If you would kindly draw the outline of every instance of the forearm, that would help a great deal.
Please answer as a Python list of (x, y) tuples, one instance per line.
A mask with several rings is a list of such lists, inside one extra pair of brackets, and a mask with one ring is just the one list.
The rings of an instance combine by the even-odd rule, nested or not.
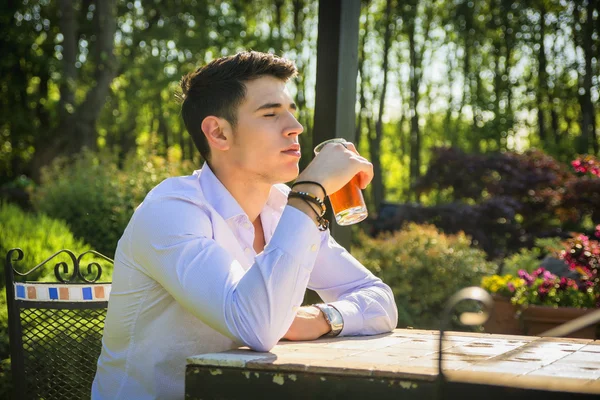
[(328, 302), (340, 311), (344, 319), (344, 327), (341, 333), (343, 336), (366, 335), (372, 335), (391, 331), (396, 327), (398, 316), (397, 307), (391, 289), (386, 285), (381, 282), (362, 288), (345, 295), (340, 296), (337, 300)]
[(331, 304), (341, 313), (344, 320), (344, 327), (340, 335), (365, 335), (386, 332), (396, 327), (398, 312), (392, 291), (387, 285), (369, 271), (355, 258), (326, 233), (322, 237), (319, 255), (314, 266), (309, 284), (309, 288), (316, 291), (324, 302)]
[(289, 198), (288, 201), (288, 205), (293, 207), (306, 214), (313, 222), (317, 227), (319, 224), (317, 218), (317, 211), (308, 203), (300, 198)]
[(317, 307), (311, 306), (306, 306), (299, 309), (291, 326), (283, 338), (290, 340), (297, 341), (314, 340), (328, 333), (331, 329), (322, 312)]

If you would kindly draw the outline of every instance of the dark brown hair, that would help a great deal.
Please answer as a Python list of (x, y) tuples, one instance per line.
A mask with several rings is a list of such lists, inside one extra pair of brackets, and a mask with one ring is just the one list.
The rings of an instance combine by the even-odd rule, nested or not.
[(235, 128), (237, 121), (237, 111), (246, 94), (245, 82), (264, 76), (272, 76), (284, 81), (288, 80), (296, 75), (297, 69), (291, 61), (266, 53), (250, 51), (214, 60), (183, 77), (180, 83), (182, 91), (180, 98), (182, 102), (182, 115), (186, 128), (203, 158), (208, 161), (210, 157), (210, 149), (206, 138), (201, 128), (202, 121), (208, 116), (214, 116), (226, 119)]

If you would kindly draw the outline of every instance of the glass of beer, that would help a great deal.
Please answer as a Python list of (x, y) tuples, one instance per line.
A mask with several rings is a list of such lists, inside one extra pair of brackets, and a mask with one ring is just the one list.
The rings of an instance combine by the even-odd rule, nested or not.
[[(368, 215), (368, 213), (361, 189), (360, 188), (358, 175), (355, 175), (348, 183), (335, 193), (329, 194), (330, 201), (337, 224), (342, 226), (355, 224), (365, 219)], [(342, 138), (335, 138), (323, 142), (316, 146), (314, 151), (317, 155), (326, 144), (335, 143), (347, 144), (348, 142)]]

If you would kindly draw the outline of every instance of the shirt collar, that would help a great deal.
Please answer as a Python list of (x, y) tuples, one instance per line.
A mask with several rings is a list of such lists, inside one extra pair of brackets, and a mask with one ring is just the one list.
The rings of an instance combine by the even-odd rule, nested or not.
[[(226, 220), (229, 220), (236, 217), (246, 215), (240, 205), (212, 171), (207, 163), (204, 163), (202, 169), (196, 172), (199, 176), (199, 180), (203, 194), (208, 203)], [(290, 189), (285, 185), (274, 185), (271, 189), (266, 205), (275, 210), (282, 211), (287, 203), (287, 196)]]

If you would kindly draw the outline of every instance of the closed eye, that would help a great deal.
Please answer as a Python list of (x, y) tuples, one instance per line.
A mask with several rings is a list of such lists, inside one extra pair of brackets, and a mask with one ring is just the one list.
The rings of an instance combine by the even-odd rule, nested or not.
[(264, 117), (273, 117), (276, 115), (273, 113), (269, 114), (265, 114)]

